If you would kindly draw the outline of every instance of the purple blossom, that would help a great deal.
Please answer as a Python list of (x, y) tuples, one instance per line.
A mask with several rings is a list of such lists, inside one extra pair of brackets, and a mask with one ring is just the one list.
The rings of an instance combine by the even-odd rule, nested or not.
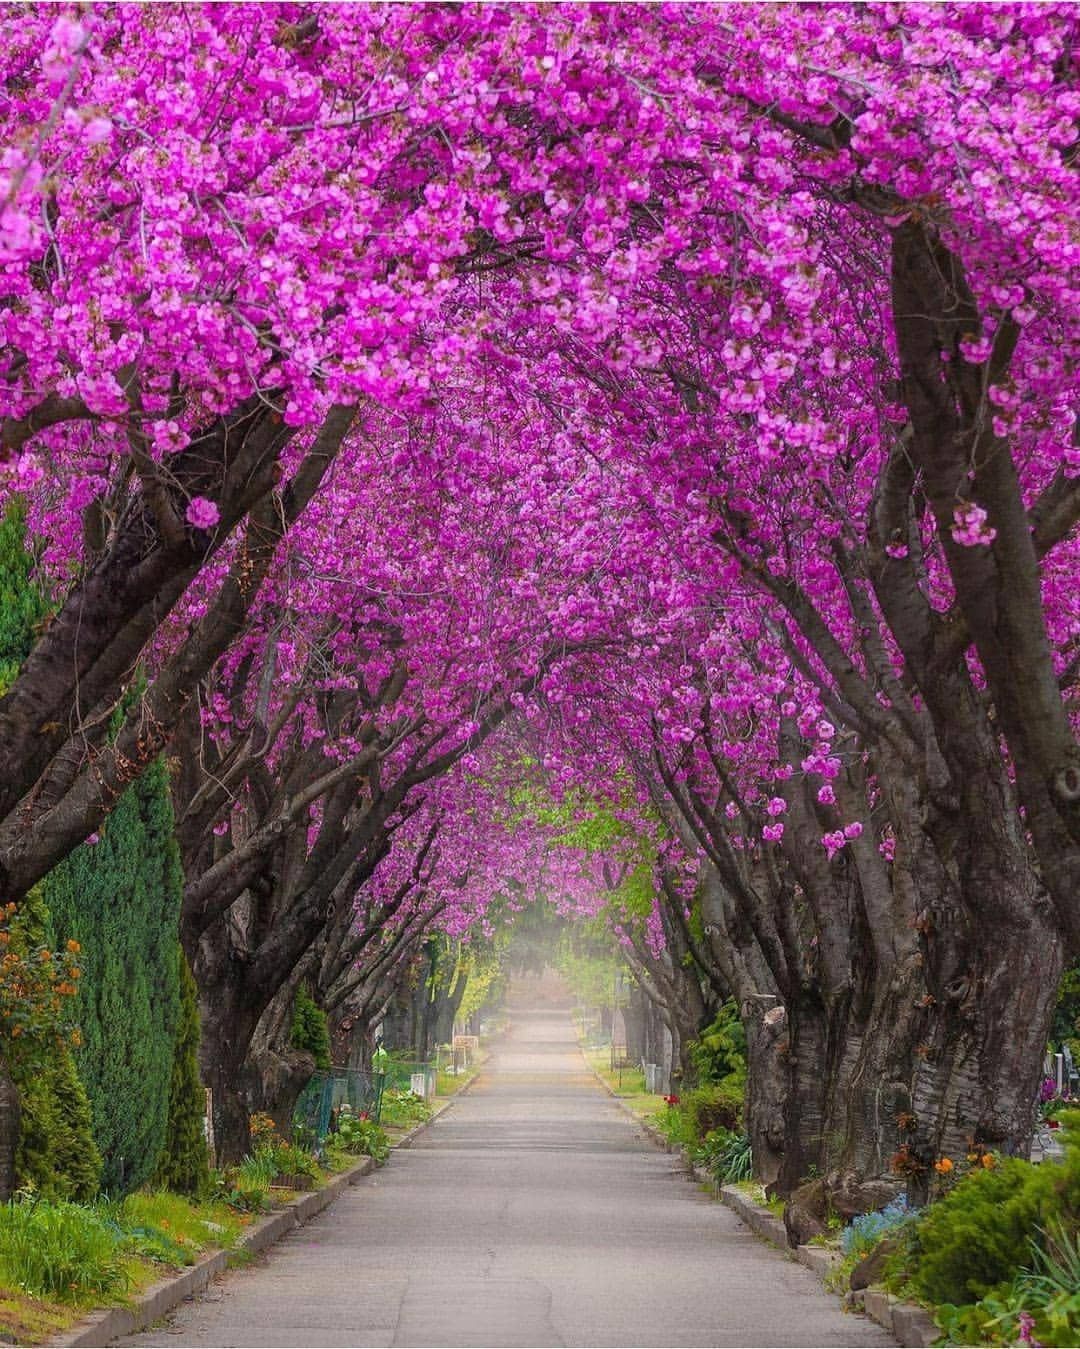
[(196, 496), (191, 501), (187, 509), (186, 518), (189, 524), (198, 529), (211, 529), (219, 522), (220, 513), (216, 504), (201, 496)]

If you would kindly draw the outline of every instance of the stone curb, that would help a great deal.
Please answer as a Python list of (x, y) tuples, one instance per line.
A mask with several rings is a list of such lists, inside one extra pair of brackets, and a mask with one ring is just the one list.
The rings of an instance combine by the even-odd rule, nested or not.
[(739, 1218), (759, 1236), (768, 1242), (778, 1247), (790, 1258), (797, 1258), (797, 1254), (788, 1246), (786, 1230), (783, 1221), (767, 1209), (754, 1203), (733, 1186), (720, 1186), (719, 1197), (722, 1203), (734, 1211)]
[[(65, 1334), (46, 1342), (50, 1349), (74, 1349), (78, 1346), (102, 1346), (140, 1331), (166, 1315), (187, 1298), (204, 1290), (213, 1278), (227, 1269), (231, 1251), (213, 1251), (179, 1273), (155, 1282), (130, 1305), (103, 1309), (91, 1313)], [(371, 1173), (376, 1168), (372, 1157), (364, 1157), (355, 1165), (333, 1177), (321, 1189), (308, 1192), (254, 1223), (239, 1239), (237, 1250), (245, 1254), (258, 1254), (274, 1244), (295, 1227), (305, 1224), (332, 1204), (346, 1189)]]
[[(716, 1197), (734, 1212), (753, 1232), (787, 1256), (797, 1260), (822, 1280), (841, 1259), (839, 1254), (826, 1248), (803, 1245), (793, 1250), (789, 1246), (784, 1223), (766, 1208), (758, 1205), (732, 1186), (718, 1187), (704, 1168), (692, 1164), (684, 1152), (683, 1160), (687, 1170), (698, 1180), (710, 1186)], [(869, 1289), (846, 1304), (853, 1310), (860, 1310), (891, 1334), (906, 1349), (927, 1349), (940, 1339), (942, 1333), (928, 1312), (916, 1304), (902, 1302), (881, 1289)], [(617, 1106), (656, 1144), (667, 1152), (675, 1152), (675, 1147), (656, 1128), (640, 1118), (617, 1094), (587, 1060), (582, 1047), (582, 1055), (588, 1069)]]
[[(941, 1338), (942, 1333), (927, 1310), (916, 1304), (903, 1302), (879, 1288), (871, 1288), (846, 1303), (850, 1308), (857, 1310), (860, 1303), (865, 1314), (889, 1332), (906, 1349), (927, 1349)], [(787, 1233), (782, 1221), (732, 1187), (726, 1186), (720, 1189), (720, 1199), (756, 1232), (767, 1240), (783, 1248), (802, 1264), (823, 1279), (841, 1259), (838, 1253), (821, 1247), (802, 1245), (792, 1252), (787, 1246)]]

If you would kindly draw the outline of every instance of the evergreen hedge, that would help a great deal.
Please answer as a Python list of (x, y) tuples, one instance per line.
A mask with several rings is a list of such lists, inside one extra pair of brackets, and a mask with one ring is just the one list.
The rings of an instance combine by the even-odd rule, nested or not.
[(165, 1142), (180, 1008), (180, 979), (177, 951), (182, 876), (165, 763), (158, 759), (123, 794), (99, 832), (98, 842), (81, 845), (45, 879), (45, 895), (58, 941), (74, 938), (81, 943), (83, 976), (74, 1014), (82, 1030), (83, 1043), (77, 1054), (77, 1064), (91, 1103), (95, 1139), (104, 1159), (102, 1185), (112, 1195), (136, 1189), (154, 1174)]
[(205, 1093), (199, 1076), (198, 1057), (200, 1035), (197, 986), (185, 956), (178, 945), (180, 1000), (179, 1024), (174, 1049), (167, 1123), (164, 1143), (154, 1177), (155, 1185), (196, 1198), (204, 1194), (209, 1186), (209, 1156), (204, 1128), (205, 1110)]

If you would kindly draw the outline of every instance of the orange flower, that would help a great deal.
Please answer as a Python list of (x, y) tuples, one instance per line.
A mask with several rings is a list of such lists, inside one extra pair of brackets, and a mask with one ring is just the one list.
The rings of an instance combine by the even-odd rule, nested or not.
[(935, 1170), (941, 1174), (947, 1174), (954, 1169), (954, 1164), (951, 1159), (947, 1157), (943, 1157), (934, 1164)]
[(991, 1169), (995, 1164), (995, 1160), (992, 1154), (988, 1153), (984, 1153), (981, 1158), (981, 1163), (984, 1168)]
[(66, 948), (70, 953), (75, 954), (81, 952), (81, 945), (76, 939), (69, 939), (66, 943)]

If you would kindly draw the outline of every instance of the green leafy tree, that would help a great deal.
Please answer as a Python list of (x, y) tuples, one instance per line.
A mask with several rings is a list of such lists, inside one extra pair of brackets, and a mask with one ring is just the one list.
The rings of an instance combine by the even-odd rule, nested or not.
[(746, 1037), (735, 1002), (730, 999), (721, 1005), (713, 1021), (690, 1047), (690, 1057), (699, 1085), (716, 1085), (735, 1075), (746, 1074)]
[(198, 1055), (200, 1034), (197, 987), (186, 958), (178, 944), (177, 955), (179, 968), (180, 1002), (179, 1024), (174, 1047), (168, 1113), (165, 1138), (153, 1180), (158, 1186), (197, 1198), (207, 1190), (209, 1183), (209, 1157), (204, 1127), (205, 1111), (205, 1092), (199, 1076)]

